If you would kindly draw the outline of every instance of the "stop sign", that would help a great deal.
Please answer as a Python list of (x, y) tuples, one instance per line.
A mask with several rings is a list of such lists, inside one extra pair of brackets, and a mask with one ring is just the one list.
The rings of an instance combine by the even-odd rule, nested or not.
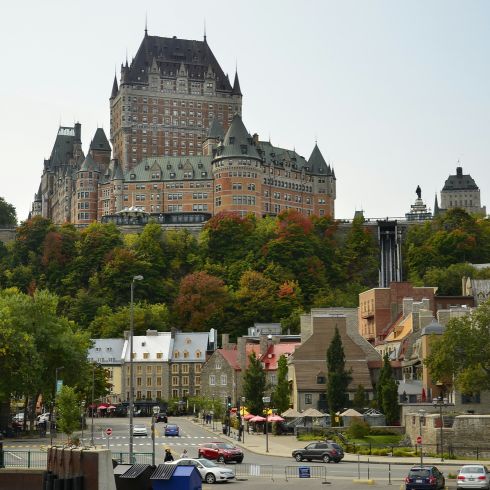
[(105, 433), (107, 436), (111, 436), (112, 434), (112, 428), (107, 428), (105, 429)]
[(422, 444), (422, 437), (420, 436), (418, 436), (416, 440), (417, 444)]

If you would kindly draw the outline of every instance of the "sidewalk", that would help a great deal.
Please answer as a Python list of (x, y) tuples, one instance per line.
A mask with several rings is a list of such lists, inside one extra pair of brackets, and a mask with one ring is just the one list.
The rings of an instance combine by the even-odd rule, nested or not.
[[(282, 435), (278, 436), (270, 434), (268, 436), (268, 453), (266, 450), (266, 438), (265, 434), (259, 433), (250, 434), (245, 432), (245, 442), (238, 441), (237, 436), (238, 432), (234, 429), (231, 429), (231, 437), (224, 435), (221, 429), (221, 424), (215, 426), (215, 430), (213, 430), (211, 425), (202, 424), (200, 419), (198, 423), (193, 419), (189, 419), (195, 424), (211, 433), (216, 434), (217, 439), (227, 440), (239, 446), (257, 454), (282, 457), (292, 459), (292, 450), (299, 449), (304, 447), (310, 442), (306, 441), (298, 441), (294, 435)], [(419, 464), (420, 459), (416, 457), (371, 456), (346, 453), (343, 460), (347, 462), (368, 462), (374, 464), (403, 464), (412, 466)], [(432, 464), (436, 466), (461, 466), (464, 464), (482, 464), (489, 465), (490, 461), (486, 460), (445, 460), (442, 463), (440, 458), (424, 456), (423, 460), (424, 464)]]

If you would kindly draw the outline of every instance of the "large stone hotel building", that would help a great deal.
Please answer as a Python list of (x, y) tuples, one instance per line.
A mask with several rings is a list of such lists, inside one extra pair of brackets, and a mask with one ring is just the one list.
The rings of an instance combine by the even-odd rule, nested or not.
[(45, 160), (41, 183), (33, 203), (31, 216), (41, 215), (57, 223), (70, 222), (84, 227), (94, 220), (127, 223), (136, 213), (159, 222), (201, 222), (222, 211), (233, 211), (241, 214), (274, 215), (288, 209), (294, 209), (306, 215), (333, 216), (336, 193), (336, 179), (333, 169), (326, 162), (316, 144), (308, 160), (293, 150), (275, 147), (269, 141), (261, 141), (256, 133), (252, 137), (241, 120), (242, 96), (237, 72), (232, 85), (215, 58), (206, 40), (196, 41), (151, 36), (146, 32), (134, 60), (121, 66), (120, 82), (114, 79), (110, 100), (111, 146), (103, 130), (98, 128), (92, 140), (86, 157), (82, 150), (80, 124), (59, 129), (50, 158)]

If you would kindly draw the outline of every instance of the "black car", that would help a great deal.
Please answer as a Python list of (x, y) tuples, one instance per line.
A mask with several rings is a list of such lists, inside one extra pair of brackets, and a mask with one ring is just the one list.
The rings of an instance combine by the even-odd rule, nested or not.
[(411, 468), (405, 480), (405, 490), (428, 490), (445, 489), (445, 479), (442, 473), (441, 473), (436, 466), (426, 465), (421, 466), (419, 465)]
[(158, 422), (162, 422), (166, 423), (168, 422), (168, 418), (166, 413), (158, 413), (155, 418), (155, 421)]
[(344, 458), (344, 453), (342, 447), (336, 443), (323, 441), (321, 442), (315, 442), (308, 445), (303, 449), (295, 450), (292, 452), (292, 456), (299, 462), (305, 460), (309, 461), (318, 460), (328, 463), (332, 461), (336, 463), (340, 462)]

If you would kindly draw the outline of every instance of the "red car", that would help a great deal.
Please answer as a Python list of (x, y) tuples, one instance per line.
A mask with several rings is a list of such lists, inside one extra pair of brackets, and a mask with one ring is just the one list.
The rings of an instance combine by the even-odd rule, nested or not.
[(240, 463), (243, 461), (244, 455), (241, 449), (229, 443), (217, 441), (203, 444), (199, 446), (198, 453), (198, 458), (204, 458), (218, 461), (216, 462), (223, 463), (233, 461)]

